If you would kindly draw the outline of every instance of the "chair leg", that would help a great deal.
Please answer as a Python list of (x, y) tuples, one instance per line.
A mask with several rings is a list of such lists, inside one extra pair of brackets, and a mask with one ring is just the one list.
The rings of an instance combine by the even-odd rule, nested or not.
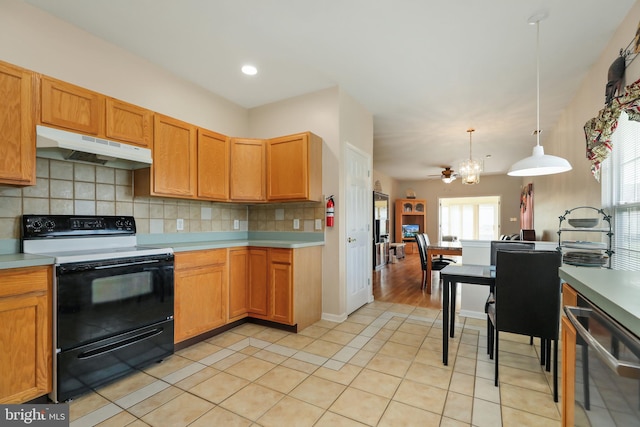
[(547, 343), (546, 339), (542, 338), (541, 338), (540, 357), (540, 365), (545, 365), (546, 351)]
[(530, 345), (533, 345), (533, 336), (530, 336)]
[[(546, 371), (549, 372), (551, 371), (551, 340), (547, 340), (546, 351)], [(557, 351), (557, 348), (555, 348), (554, 351)], [(554, 358), (554, 363), (555, 361), (555, 356)]]
[(556, 338), (554, 341), (553, 339), (554, 347), (554, 358), (553, 356), (554, 362), (553, 381), (554, 385), (554, 402), (558, 402), (558, 347), (558, 341)]
[(499, 333), (497, 329), (497, 328), (494, 329), (495, 335), (494, 333), (495, 347), (494, 357), (495, 369), (494, 384), (497, 388), (498, 384), (498, 366), (499, 362), (498, 358), (499, 354)]

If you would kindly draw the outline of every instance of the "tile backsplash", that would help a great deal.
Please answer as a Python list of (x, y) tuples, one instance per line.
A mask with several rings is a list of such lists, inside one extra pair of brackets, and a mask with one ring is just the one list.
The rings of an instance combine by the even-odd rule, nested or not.
[[(315, 220), (319, 219), (324, 228), (324, 204), (320, 202), (254, 205), (162, 198), (142, 198), (133, 196), (133, 176), (132, 171), (79, 163), (37, 158), (37, 182), (35, 186), (20, 188), (0, 185), (0, 239), (20, 239), (20, 215), (26, 214), (109, 215), (132, 215), (136, 218), (137, 232), (141, 234), (224, 231), (234, 231), (234, 220), (238, 220), (240, 231), (292, 231), (323, 232), (315, 229)], [(184, 220), (184, 230), (177, 232), (176, 225), (178, 217)], [(299, 229), (293, 229), (294, 219), (299, 219)]]

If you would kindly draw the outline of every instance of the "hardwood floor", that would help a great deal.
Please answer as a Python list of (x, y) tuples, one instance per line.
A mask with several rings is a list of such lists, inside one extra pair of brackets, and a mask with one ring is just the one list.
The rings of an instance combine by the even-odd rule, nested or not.
[[(421, 289), (422, 273), (419, 254), (407, 254), (404, 259), (400, 259), (394, 264), (389, 263), (377, 271), (373, 271), (373, 288), (374, 300), (378, 301), (404, 304), (427, 308), (442, 309), (442, 285), (439, 279), (439, 272), (434, 272), (432, 276), (432, 293), (429, 294)], [(459, 306), (459, 291), (456, 305)]]

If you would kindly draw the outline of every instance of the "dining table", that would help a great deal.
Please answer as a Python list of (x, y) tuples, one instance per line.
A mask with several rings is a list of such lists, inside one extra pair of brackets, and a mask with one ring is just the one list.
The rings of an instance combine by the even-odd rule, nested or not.
[(433, 257), (446, 255), (453, 256), (462, 256), (462, 247), (460, 241), (455, 241), (451, 242), (440, 242), (437, 244), (431, 244), (427, 245), (427, 260), (428, 260), (426, 268), (426, 291), (429, 295), (431, 293), (432, 273), (432, 265), (431, 261)]
[(443, 281), (443, 364), (448, 366), (448, 345), (449, 337), (454, 338), (455, 318), (456, 289), (458, 283), (466, 283), (476, 285), (489, 286), (490, 292), (495, 285), (495, 267), (487, 265), (476, 265), (450, 264), (440, 271), (440, 275)]

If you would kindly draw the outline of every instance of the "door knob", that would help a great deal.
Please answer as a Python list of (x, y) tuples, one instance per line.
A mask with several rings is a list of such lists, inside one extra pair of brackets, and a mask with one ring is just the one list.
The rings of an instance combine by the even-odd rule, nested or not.
[(349, 237), (348, 240), (349, 243), (355, 242), (356, 240), (356, 238), (353, 238)]

